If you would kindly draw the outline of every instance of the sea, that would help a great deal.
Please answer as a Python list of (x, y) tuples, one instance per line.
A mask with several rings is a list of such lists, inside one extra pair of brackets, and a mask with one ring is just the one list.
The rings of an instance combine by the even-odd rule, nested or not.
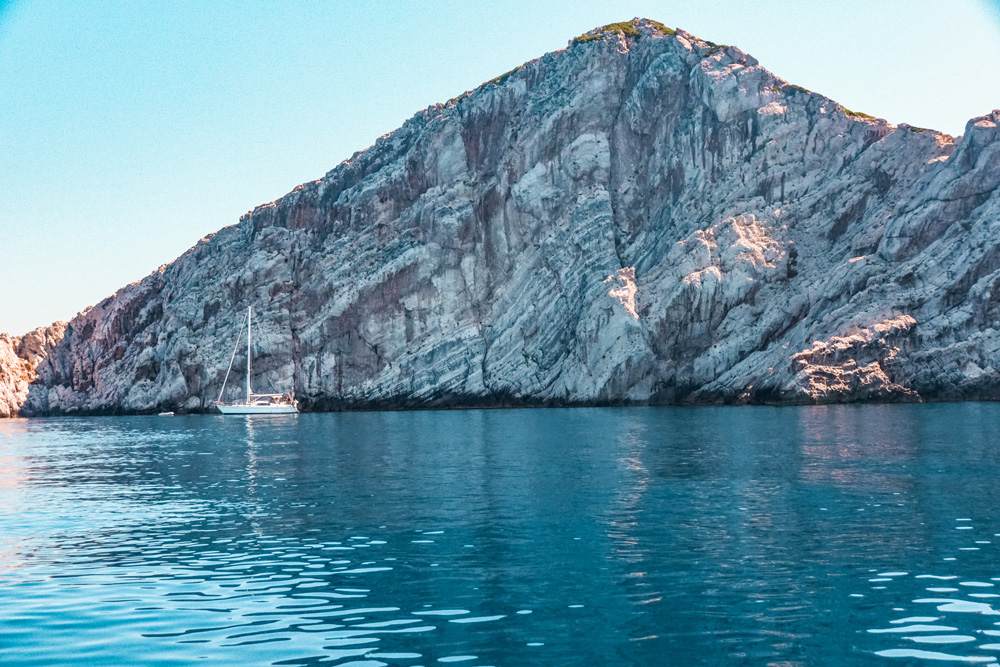
[(776, 407), (660, 407), (336, 413), (283, 416), (150, 416), (0, 420), (0, 665), (13, 666), (322, 665), (352, 666), (709, 665), (929, 665), (998, 662), (1000, 647), (1000, 404), (955, 404)]

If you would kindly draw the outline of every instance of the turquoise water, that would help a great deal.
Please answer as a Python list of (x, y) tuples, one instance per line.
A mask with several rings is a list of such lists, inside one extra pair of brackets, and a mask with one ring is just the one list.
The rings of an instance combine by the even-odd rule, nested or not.
[(992, 662), (1000, 656), (999, 406), (990, 404), (782, 408), (652, 408), (328, 414), (253, 418), (213, 416), (0, 420), (0, 665), (471, 665), (942, 664), (941, 659)]

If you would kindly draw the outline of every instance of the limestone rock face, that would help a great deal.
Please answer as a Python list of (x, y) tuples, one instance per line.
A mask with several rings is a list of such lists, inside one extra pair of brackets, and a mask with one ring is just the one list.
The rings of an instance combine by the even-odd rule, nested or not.
[(0, 417), (6, 417), (17, 416), (19, 409), (27, 395), (28, 383), (32, 378), (26, 367), (26, 363), (16, 355), (16, 350), (18, 339), (6, 334), (0, 334)]
[(58, 322), (48, 327), (41, 327), (21, 337), (15, 337), (8, 334), (0, 334), (0, 418), (17, 416), (29, 393), (29, 386), (37, 377), (35, 369), (61, 339), (65, 331), (66, 323)]
[(971, 120), (960, 138), (863, 116), (777, 78), (737, 48), (717, 46), (652, 22), (637, 20), (596, 31), (453, 100), (427, 109), (325, 175), (202, 240), (186, 254), (71, 320), (60, 340), (46, 342), (25, 396), (11, 338), (0, 338), (0, 373), (6, 410), (30, 414), (208, 409), (218, 396), (247, 305), (257, 312), (257, 390), (293, 391), (306, 409), (504, 405), (757, 402), (800, 403), (863, 400), (1000, 399), (1000, 111)]

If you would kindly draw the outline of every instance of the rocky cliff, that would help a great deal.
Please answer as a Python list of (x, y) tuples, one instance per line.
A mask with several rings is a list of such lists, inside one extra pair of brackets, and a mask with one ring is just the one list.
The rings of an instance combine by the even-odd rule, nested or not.
[(25, 335), (18, 337), (0, 333), (0, 417), (16, 416), (27, 398), (30, 386), (37, 378), (35, 370), (51, 349), (57, 345), (65, 333), (66, 323), (58, 322), (48, 327), (40, 327)]
[(864, 400), (993, 399), (1000, 396), (1000, 112), (971, 120), (961, 138), (868, 117), (776, 77), (736, 47), (719, 46), (649, 20), (604, 27), (444, 104), (429, 108), (326, 174), (201, 241), (183, 256), (71, 320), (63, 335), (49, 334), (27, 370), (10, 361), (15, 339), (0, 339), (0, 368), (8, 410), (26, 415), (207, 409), (218, 394), (247, 304), (260, 315), (259, 389), (293, 390), (306, 409), (449, 406), (653, 403), (803, 403)]

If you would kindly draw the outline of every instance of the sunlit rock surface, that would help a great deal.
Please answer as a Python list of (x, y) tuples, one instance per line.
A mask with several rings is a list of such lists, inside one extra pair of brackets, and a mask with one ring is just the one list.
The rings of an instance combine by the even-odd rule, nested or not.
[(643, 20), (590, 34), (447, 103), (429, 108), (333, 170), (198, 243), (182, 257), (75, 318), (32, 371), (34, 379), (25, 393), (10, 342), (0, 342), (4, 403), (30, 415), (83, 411), (206, 410), (217, 397), (246, 306), (253, 304), (260, 324), (259, 390), (293, 391), (306, 409), (504, 405), (757, 402), (794, 403), (869, 400), (992, 399), (1000, 397), (1000, 112), (971, 120), (960, 138), (867, 117), (773, 76), (745, 53)]
[(58, 322), (50, 326), (38, 328), (23, 336), (17, 337), (6, 334), (0, 334), (0, 417), (17, 417), (29, 393), (29, 386), (37, 377), (35, 370), (51, 349), (58, 344), (65, 332), (66, 323)]

